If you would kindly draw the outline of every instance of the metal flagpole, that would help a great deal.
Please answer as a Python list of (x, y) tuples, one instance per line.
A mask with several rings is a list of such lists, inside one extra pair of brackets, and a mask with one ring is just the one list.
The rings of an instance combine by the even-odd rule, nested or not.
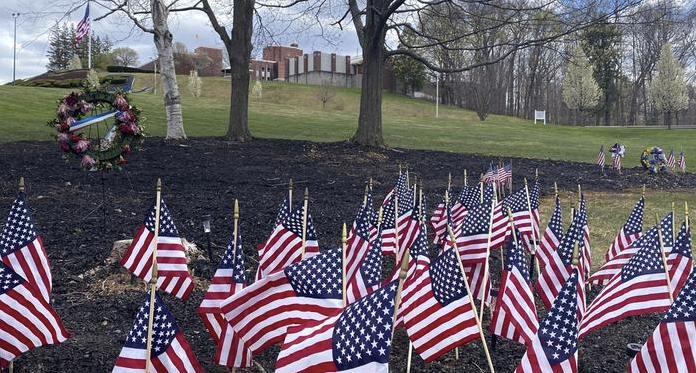
[[(92, 46), (92, 37), (91, 39), (92, 29), (91, 20), (92, 19), (88, 20), (89, 24), (88, 33), (87, 32), (88, 42), (88, 69), (92, 69), (92, 52), (91, 54)], [(87, 8), (89, 11), (90, 1), (92, 0), (88, 0), (87, 3)], [(89, 13), (88, 16), (89, 18)]]
[(436, 94), (435, 107), (436, 111), (435, 116), (437, 118), (439, 118), (439, 75), (440, 74), (436, 73)]
[(13, 11), (12, 16), (14, 18), (14, 22), (13, 51), (13, 74), (12, 83), (13, 87), (15, 85), (16, 75), (16, 47), (17, 19), (20, 15), (20, 13), (18, 12), (14, 12)]

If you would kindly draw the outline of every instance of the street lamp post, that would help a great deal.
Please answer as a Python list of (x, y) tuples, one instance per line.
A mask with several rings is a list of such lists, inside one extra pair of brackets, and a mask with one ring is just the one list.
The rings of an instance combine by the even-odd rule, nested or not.
[(439, 99), (440, 101), (439, 94), (439, 73), (436, 72), (435, 76), (436, 78), (436, 95), (435, 99), (436, 103), (435, 108), (435, 117), (438, 118), (439, 118)]
[(16, 75), (16, 35), (17, 23), (17, 19), (20, 15), (20, 13), (18, 12), (14, 12), (13, 11), (12, 16), (14, 20), (14, 30), (13, 59), (13, 76), (12, 83), (13, 87), (15, 85)]

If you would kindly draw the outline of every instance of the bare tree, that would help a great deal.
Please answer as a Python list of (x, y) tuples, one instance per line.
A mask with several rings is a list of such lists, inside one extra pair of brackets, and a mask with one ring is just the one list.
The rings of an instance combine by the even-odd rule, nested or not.
[[(363, 67), (362, 87), (358, 128), (352, 139), (357, 143), (374, 146), (384, 146), (381, 111), (382, 99), (382, 82), (385, 59), (390, 56), (402, 54), (420, 61), (431, 70), (446, 73), (462, 72), (497, 63), (511, 57), (516, 51), (535, 46), (541, 46), (613, 17), (619, 16), (636, 5), (639, 0), (618, 0), (611, 8), (596, 16), (587, 13), (585, 9), (589, 5), (602, 8), (608, 8), (604, 2), (597, 0), (586, 2), (573, 9), (573, 3), (551, 1), (539, 3), (530, 3), (523, 1), (447, 0), (430, 1), (420, 0), (409, 2), (402, 0), (368, 0), (363, 3), (353, 0), (348, 0), (348, 9), (342, 19), (337, 22), (340, 26), (347, 19), (352, 21), (362, 49)], [(445, 68), (436, 64), (435, 54), (440, 49), (464, 51), (473, 55), (484, 52), (481, 58), (473, 58), (456, 67)], [(481, 33), (514, 35), (520, 37), (479, 46), (474, 38)], [(427, 15), (438, 23), (447, 25), (446, 33), (432, 32), (430, 28), (423, 27), (421, 20)], [(388, 35), (392, 35), (399, 41), (399, 46), (391, 50), (386, 42)], [(407, 31), (416, 35), (417, 42), (410, 42), (401, 36)], [(541, 24), (548, 31), (536, 36), (532, 31), (538, 29)], [(470, 22), (474, 17), (487, 20), (478, 26)], [(492, 48), (499, 50), (494, 54), (484, 53)]]
[(318, 100), (322, 103), (322, 109), (325, 109), (327, 103), (333, 99), (336, 95), (336, 90), (334, 86), (327, 80), (323, 80), (321, 84), (317, 90), (316, 96)]
[(139, 28), (143, 31), (152, 34), (158, 55), (159, 66), (162, 78), (164, 95), (164, 106), (167, 119), (167, 140), (181, 141), (187, 138), (184, 129), (180, 94), (175, 71), (173, 37), (169, 29), (168, 20), (170, 12), (187, 10), (187, 8), (176, 8), (177, 0), (170, 0), (168, 4), (163, 0), (95, 0), (93, 1), (109, 10), (106, 14), (94, 20), (96, 21), (115, 13), (119, 13), (125, 15)]
[(138, 53), (133, 49), (129, 47), (120, 47), (114, 49), (111, 53), (114, 61), (117, 65), (122, 66), (135, 66), (138, 62)]

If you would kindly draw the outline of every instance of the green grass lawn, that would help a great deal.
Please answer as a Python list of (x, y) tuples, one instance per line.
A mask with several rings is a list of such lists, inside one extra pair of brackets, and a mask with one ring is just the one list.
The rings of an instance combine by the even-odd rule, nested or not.
[[(441, 107), (439, 120), (434, 118), (434, 104), (397, 95), (385, 94), (383, 107), (385, 139), (390, 146), (420, 149), (435, 149), (448, 151), (491, 155), (594, 162), (600, 143), (607, 147), (617, 141), (627, 145), (626, 166), (637, 165), (640, 152), (647, 146), (657, 145), (667, 149), (683, 150), (688, 154), (696, 154), (696, 130), (678, 130), (611, 128), (589, 128), (533, 124), (528, 121), (512, 117), (492, 115), (482, 123), (473, 112), (450, 107)], [(323, 110), (317, 96), (317, 87), (276, 82), (268, 82), (263, 84), (263, 98), (250, 100), (250, 124), (253, 134), (258, 137), (296, 139), (316, 141), (338, 141), (348, 139), (356, 129), (359, 104), (359, 90), (338, 88), (336, 97)], [(0, 86), (0, 142), (50, 139), (54, 132), (44, 124), (53, 117), (57, 100), (68, 91), (60, 89)], [(192, 98), (187, 89), (187, 77), (180, 76), (186, 133), (190, 136), (219, 136), (225, 133), (229, 115), (230, 81), (222, 78), (203, 78), (202, 97)], [(149, 135), (160, 136), (165, 135), (165, 119), (161, 96), (147, 93), (132, 94), (132, 102), (142, 109), (147, 120), (146, 124)], [(152, 85), (152, 76), (143, 74), (137, 76), (135, 89)]]
[[(640, 197), (641, 190), (628, 190), (621, 192), (585, 192), (588, 204), (588, 223), (590, 230), (593, 258), (593, 270), (598, 269), (604, 262), (604, 255), (621, 227), (628, 217), (633, 207)], [(688, 202), (690, 216), (696, 215), (696, 195), (691, 191), (647, 191), (643, 225), (645, 232), (651, 226), (656, 225), (656, 213), (661, 218), (671, 210), (673, 201), (674, 203), (676, 222), (674, 231), (678, 232), (684, 220), (685, 212), (684, 201)], [(563, 212), (564, 228), (570, 223), (570, 207), (577, 207), (577, 193), (561, 192), (561, 200)], [(553, 212), (554, 204), (552, 195), (541, 200), (542, 216), (542, 229), (544, 229)]]

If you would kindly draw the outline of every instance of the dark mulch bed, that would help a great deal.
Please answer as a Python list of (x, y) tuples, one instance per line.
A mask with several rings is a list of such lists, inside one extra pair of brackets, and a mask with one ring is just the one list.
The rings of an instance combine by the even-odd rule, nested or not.
[[(297, 192), (306, 186), (310, 191), (310, 209), (317, 226), (320, 244), (325, 248), (339, 244), (340, 224), (353, 220), (367, 178), (374, 177), (376, 202), (380, 200), (396, 179), (398, 164), (404, 164), (424, 183), (431, 207), (439, 200), (449, 172), (480, 171), (493, 159), (487, 157), (428, 151), (396, 150), (370, 150), (344, 143), (319, 144), (295, 141), (259, 140), (246, 144), (231, 143), (211, 138), (195, 138), (183, 146), (165, 145), (161, 139), (150, 138), (142, 152), (133, 156), (125, 172), (106, 174), (79, 171), (76, 160), (65, 165), (52, 142), (25, 142), (5, 144), (0, 148), (0, 213), (6, 214), (15, 195), (17, 178), (26, 177), (29, 197), (52, 263), (54, 283), (53, 303), (74, 337), (61, 346), (43, 348), (22, 357), (15, 363), (17, 371), (46, 372), (68, 371), (95, 372), (109, 371), (133, 322), (133, 317), (143, 297), (144, 284), (129, 286), (124, 271), (115, 264), (105, 264), (114, 241), (132, 237), (153, 195), (156, 177), (162, 177), (165, 197), (182, 236), (205, 247), (201, 218), (207, 214), (212, 216), (213, 261), (195, 260), (189, 265), (201, 282), (186, 304), (169, 296), (165, 298), (202, 364), (211, 371), (225, 371), (210, 364), (215, 350), (195, 311), (205, 290), (202, 280), (211, 278), (231, 231), (231, 206), (235, 198), (240, 199), (242, 211), (241, 226), (250, 265), (255, 266), (255, 246), (269, 234), (276, 210), (286, 191), (288, 178), (294, 178)], [(693, 187), (696, 183), (695, 174), (648, 176), (640, 169), (626, 169), (623, 176), (600, 177), (593, 165), (553, 161), (514, 159), (515, 184), (519, 185), (523, 176), (532, 177), (537, 167), (546, 193), (550, 191), (555, 180), (561, 189), (575, 190), (578, 183), (591, 190), (616, 190), (641, 187), (668, 189)], [(657, 316), (627, 321), (593, 334), (582, 343), (580, 354), (581, 372), (614, 372), (624, 370), (628, 360), (624, 351), (627, 342), (642, 341), (655, 327)], [(476, 342), (460, 349), (460, 360), (454, 361), (454, 353), (435, 363), (426, 365), (414, 355), (414, 371), (475, 371), (487, 369), (480, 342)], [(500, 340), (494, 359), (495, 367), (503, 372), (513, 370), (524, 351), (521, 346)], [(394, 371), (403, 371), (408, 346), (404, 332), (399, 332), (392, 357)], [(257, 358), (268, 370), (272, 370), (275, 350)], [(459, 185), (462, 177), (456, 174), (455, 181)], [(106, 196), (101, 206), (103, 189)]]

